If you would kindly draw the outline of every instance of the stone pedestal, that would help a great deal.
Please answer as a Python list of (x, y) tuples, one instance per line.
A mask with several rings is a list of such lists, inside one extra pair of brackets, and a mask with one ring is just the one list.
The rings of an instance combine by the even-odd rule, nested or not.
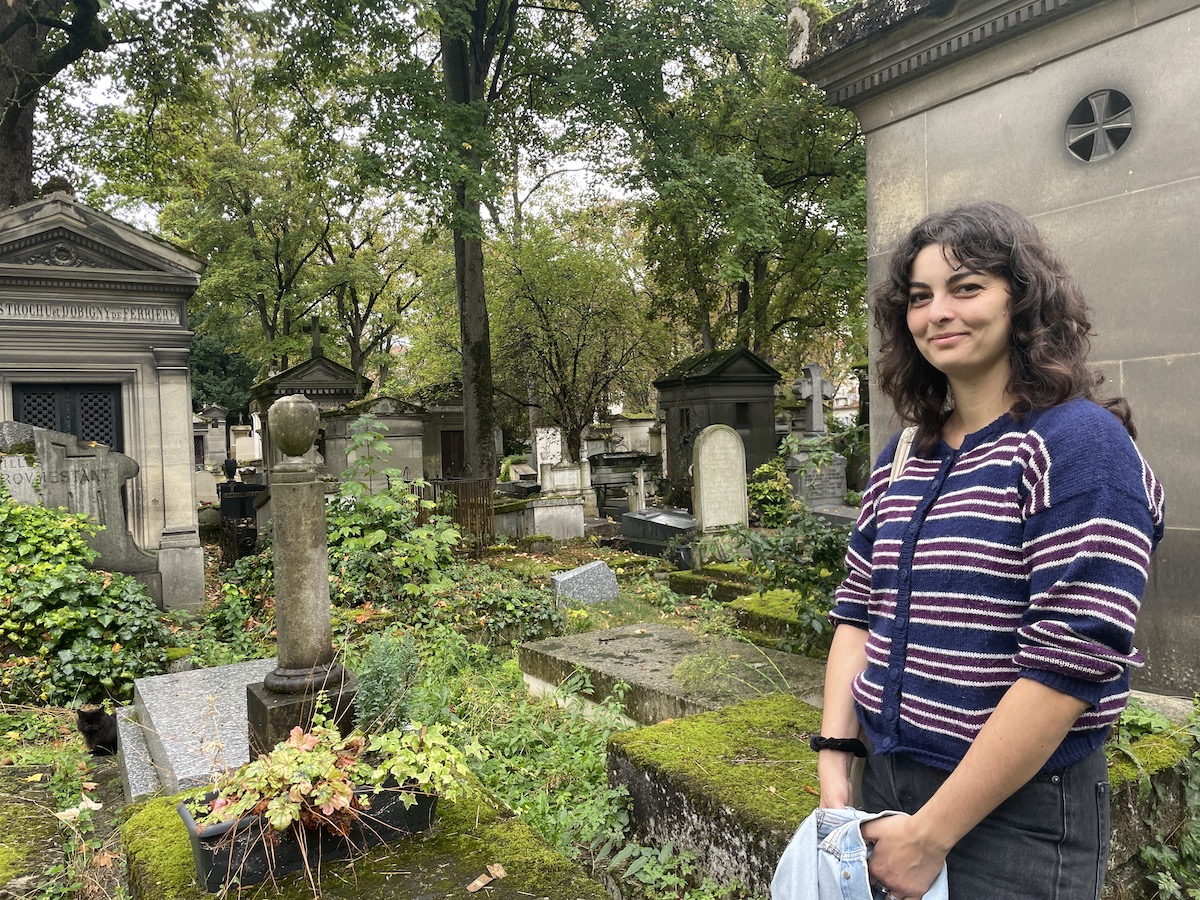
[(276, 590), (277, 667), (265, 676), (262, 683), (247, 687), (247, 707), (252, 755), (275, 746), (296, 726), (308, 729), (318, 692), (326, 695), (341, 729), (347, 732), (352, 725), (352, 700), (358, 686), (354, 676), (333, 660), (324, 489), (306, 455), (312, 447), (318, 428), (318, 407), (298, 393), (277, 400), (269, 410), (269, 423), (284, 460), (271, 469), (272, 516), (274, 521), (273, 562)]
[[(276, 693), (267, 689), (263, 682), (246, 686), (248, 740), (251, 760), (270, 750), (278, 743), (285, 740), (296, 725), (307, 729), (311, 724), (318, 696), (316, 691), (290, 694)], [(358, 679), (348, 670), (341, 669), (337, 680), (330, 680), (324, 694), (332, 711), (331, 718), (342, 735), (348, 735), (354, 725), (353, 703), (358, 689)]]

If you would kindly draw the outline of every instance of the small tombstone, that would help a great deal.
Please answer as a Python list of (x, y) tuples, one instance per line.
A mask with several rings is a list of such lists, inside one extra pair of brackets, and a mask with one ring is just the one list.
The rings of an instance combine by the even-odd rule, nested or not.
[(693, 456), (694, 504), (697, 533), (710, 532), (733, 526), (748, 524), (748, 498), (746, 484), (744, 445), (738, 431), (727, 425), (713, 425), (704, 429), (696, 439)]
[(202, 469), (195, 472), (193, 477), (197, 502), (201, 504), (214, 504), (218, 502), (216, 478), (211, 472)]
[(551, 576), (552, 593), (556, 600), (565, 599), (575, 600), (587, 604), (618, 599), (619, 593), (616, 576), (604, 561), (598, 560), (572, 570)]
[(139, 466), (136, 461), (99, 443), (83, 441), (72, 435), (12, 421), (0, 422), (0, 470), (12, 497), (22, 504), (64, 508), (87, 517), (104, 528), (88, 541), (99, 553), (94, 567), (138, 575), (161, 603), (161, 594), (156, 557), (138, 548), (128, 529), (122, 495), (123, 484), (138, 474)]

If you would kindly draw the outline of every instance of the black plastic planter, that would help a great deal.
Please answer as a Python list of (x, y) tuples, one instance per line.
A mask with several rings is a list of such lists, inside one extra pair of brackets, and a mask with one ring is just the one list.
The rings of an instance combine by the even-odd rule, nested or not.
[[(275, 832), (261, 815), (204, 827), (198, 827), (185, 802), (178, 803), (177, 809), (188, 830), (200, 884), (209, 892), (218, 892), (228, 884), (252, 885), (308, 867), (316, 870), (321, 862), (360, 854), (370, 847), (429, 829), (432, 825), (437, 797), (432, 795), (410, 792), (417, 802), (406, 810), (402, 792), (398, 787), (385, 788), (375, 795), (368, 790), (357, 790), (360, 797), (369, 798), (371, 809), (361, 810), (348, 838), (322, 829), (309, 829), (296, 825), (283, 832)], [(205, 796), (206, 802), (216, 795)]]

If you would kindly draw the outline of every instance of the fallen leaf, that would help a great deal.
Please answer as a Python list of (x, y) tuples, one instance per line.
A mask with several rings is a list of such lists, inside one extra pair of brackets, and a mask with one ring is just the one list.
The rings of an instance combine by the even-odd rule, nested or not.
[(770, 794), (775, 795), (777, 791), (775, 787), (774, 786), (770, 786), (766, 789)]
[(467, 886), (467, 891), (471, 893), (475, 893), (479, 891), (494, 880), (490, 875), (484, 874), (476, 878), (472, 883)]
[(496, 879), (501, 879), (507, 876), (507, 872), (501, 864), (497, 863), (487, 865), (486, 868), (491, 876)]
[(820, 794), (818, 790), (808, 785), (804, 785), (803, 788), (805, 791), (819, 798)]
[(35, 773), (23, 779), (26, 782), (30, 782), (34, 783), (42, 781), (44, 777), (44, 773)]
[(97, 789), (98, 785), (96, 782), (86, 781), (82, 783), (82, 789), (85, 791), (93, 791)]
[(80, 809), (77, 807), (68, 809), (54, 813), (54, 816), (60, 820), (66, 822), (70, 822), (76, 820), (80, 814)]
[(103, 804), (92, 800), (85, 795), (81, 795), (80, 809), (92, 810), (93, 811), (103, 809)]

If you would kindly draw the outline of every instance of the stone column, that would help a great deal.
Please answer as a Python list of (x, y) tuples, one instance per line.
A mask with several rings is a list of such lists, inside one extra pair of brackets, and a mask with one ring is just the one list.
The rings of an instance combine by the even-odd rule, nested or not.
[(158, 559), (162, 585), (162, 602), (165, 609), (198, 609), (204, 602), (204, 558), (199, 536), (194, 479), (194, 458), (188, 347), (176, 348), (155, 348), (161, 441), (162, 530), (158, 538)]
[(272, 539), (276, 595), (277, 667), (259, 684), (247, 687), (251, 756), (257, 755), (285, 739), (293, 726), (308, 727), (317, 693), (324, 691), (344, 734), (352, 725), (352, 701), (358, 685), (353, 675), (333, 660), (324, 491), (312, 464), (303, 459), (318, 434), (318, 408), (300, 393), (279, 399), (269, 408), (268, 424), (275, 445), (282, 453), (282, 460), (272, 468), (270, 486), (274, 530)]

